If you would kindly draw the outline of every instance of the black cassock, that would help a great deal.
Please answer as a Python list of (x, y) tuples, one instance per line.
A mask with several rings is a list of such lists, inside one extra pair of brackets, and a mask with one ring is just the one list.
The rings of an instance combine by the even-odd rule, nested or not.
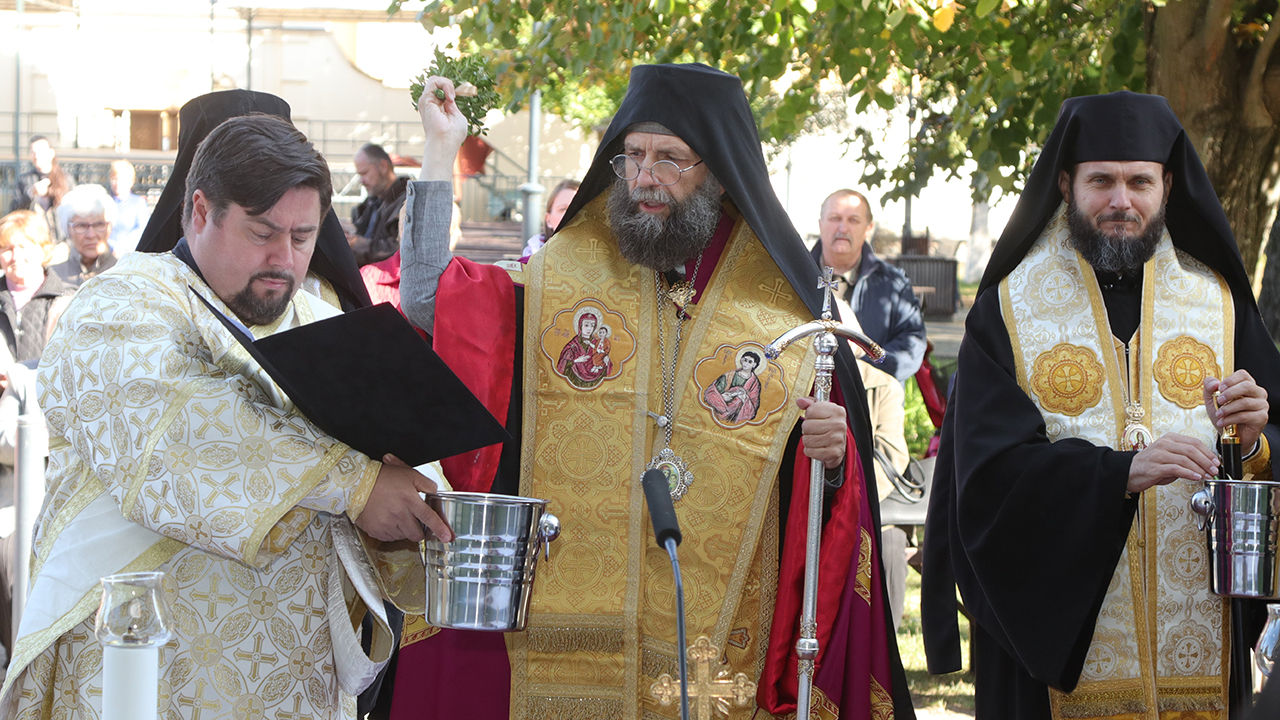
[[(996, 285), (1022, 260), (1064, 198), (1058, 190), (1059, 174), (1084, 161), (1148, 161), (1161, 163), (1172, 176), (1166, 221), (1174, 245), (1222, 274), (1232, 290), (1236, 327), (1235, 368), (1248, 370), (1271, 397), (1271, 423), (1265, 431), (1273, 451), (1280, 452), (1280, 357), (1261, 321), (1226, 217), (1190, 142), (1163, 98), (1124, 93), (1068, 100), (994, 252), (967, 321), (955, 383), (944, 424), (924, 542), (922, 585), (923, 628), (930, 672), (943, 673), (962, 669), (955, 597), (956, 587), (973, 619), (978, 720), (1050, 718), (1047, 685), (1069, 692), (1076, 687), (1101, 605), (1137, 512), (1138, 500), (1124, 497), (1133, 452), (1114, 451), (1076, 438), (1049, 443), (1041, 412), (1017, 384), (1010, 340), (1002, 318)], [(1248, 654), (1266, 617), (1262, 601), (1232, 602), (1231, 710), (1246, 706), (1250, 691)], [(1141, 277), (1116, 278), (1098, 275), (1114, 336), (1131, 339), (1141, 316)]]
[[(1138, 498), (1124, 499), (1133, 452), (1116, 451), (1073, 438), (1050, 443), (1040, 411), (1017, 384), (1013, 355), (996, 292), (986, 292), (970, 311), (937, 466), (925, 542), (922, 600), (931, 673), (958, 670), (960, 662), (953, 588), (945, 570), (952, 569), (974, 623), (974, 660), (979, 681), (978, 718), (1049, 718), (1048, 684), (1064, 690), (1075, 687), (1102, 603), (1138, 508)], [(1105, 278), (1099, 277), (1115, 336), (1131, 338), (1139, 316), (1141, 279), (1107, 288)], [(1236, 328), (1236, 366), (1251, 371), (1261, 363), (1274, 361), (1274, 345), (1259, 321)], [(1240, 634), (1251, 648), (1260, 629), (1250, 618), (1264, 619), (1265, 609), (1246, 615)], [(1272, 448), (1280, 448), (1280, 429), (1270, 424), (1266, 432)]]

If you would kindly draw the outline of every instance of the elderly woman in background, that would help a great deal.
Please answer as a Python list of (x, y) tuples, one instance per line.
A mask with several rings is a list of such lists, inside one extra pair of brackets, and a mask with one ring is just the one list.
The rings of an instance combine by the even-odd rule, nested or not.
[(48, 272), (47, 267), (53, 244), (47, 226), (42, 217), (31, 211), (19, 210), (0, 219), (0, 268), (4, 274), (4, 287), (0, 291), (0, 330), (4, 335), (5, 346), (0, 352), (0, 371), (5, 371), (15, 361), (38, 360), (61, 312), (69, 302), (75, 288), (67, 286), (55, 273)]
[(58, 222), (64, 236), (70, 239), (70, 254), (65, 262), (56, 265), (51, 269), (68, 285), (76, 289), (85, 281), (114, 266), (118, 259), (109, 244), (113, 224), (116, 218), (117, 208), (115, 201), (100, 185), (81, 185), (67, 192), (57, 210)]

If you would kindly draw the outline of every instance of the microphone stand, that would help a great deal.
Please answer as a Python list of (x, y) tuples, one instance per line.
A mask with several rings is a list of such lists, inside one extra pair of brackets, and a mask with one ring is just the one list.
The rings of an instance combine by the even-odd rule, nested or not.
[(671, 559), (676, 590), (677, 620), (678, 666), (680, 679), (681, 699), (681, 720), (689, 720), (688, 675), (686, 646), (687, 648), (685, 620), (683, 585), (677, 551), (677, 542), (675, 538), (666, 538), (665, 547)]
[(683, 586), (677, 551), (677, 547), (682, 539), (670, 492), (670, 486), (664, 472), (652, 468), (644, 473), (641, 481), (653, 526), (655, 538), (659, 546), (665, 548), (671, 560), (676, 591), (676, 603), (678, 658), (681, 698), (681, 720), (689, 720), (687, 653)]

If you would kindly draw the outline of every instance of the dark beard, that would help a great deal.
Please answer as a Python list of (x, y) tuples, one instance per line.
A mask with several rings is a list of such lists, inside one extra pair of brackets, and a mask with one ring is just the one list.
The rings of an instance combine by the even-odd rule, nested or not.
[[(1082, 214), (1073, 197), (1069, 202), (1067, 216), (1071, 244), (1097, 272), (1124, 274), (1137, 272), (1152, 256), (1162, 237), (1165, 225), (1165, 207), (1161, 207), (1158, 213), (1150, 219), (1142, 233), (1136, 236), (1125, 233), (1109, 233), (1099, 230)], [(1133, 217), (1121, 212), (1099, 216), (1098, 222), (1129, 219)]]
[[(683, 201), (676, 201), (665, 187), (637, 188), (629, 193), (627, 180), (617, 179), (607, 204), (610, 221), (621, 254), (629, 262), (663, 272), (671, 270), (703, 250), (710, 244), (721, 215), (720, 199), (722, 188), (713, 176), (708, 175), (707, 179)], [(638, 206), (641, 201), (667, 203), (670, 215), (664, 218), (641, 211)]]
[[(263, 271), (253, 275), (243, 289), (225, 302), (241, 321), (249, 325), (266, 325), (272, 322), (282, 314), (294, 295), (295, 281), (292, 276), (281, 271)], [(261, 297), (252, 290), (252, 283), (259, 278), (279, 279), (288, 281), (288, 288), (277, 296), (268, 298)]]

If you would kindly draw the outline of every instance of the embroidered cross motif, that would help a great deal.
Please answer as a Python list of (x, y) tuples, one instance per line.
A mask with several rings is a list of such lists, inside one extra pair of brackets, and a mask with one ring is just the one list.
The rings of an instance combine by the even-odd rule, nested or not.
[(169, 488), (167, 484), (160, 486), (159, 492), (153, 485), (149, 485), (143, 490), (144, 494), (152, 500), (153, 506), (151, 517), (152, 521), (158, 523), (160, 515), (163, 511), (169, 517), (176, 515), (177, 509), (167, 498)]
[(238, 650), (233, 654), (236, 659), (249, 662), (251, 666), (249, 677), (252, 680), (257, 681), (259, 677), (259, 666), (263, 663), (274, 664), (278, 659), (277, 654), (263, 654), (262, 647), (265, 637), (260, 633), (256, 633), (254, 637), (254, 647), (251, 652)]
[(211, 507), (215, 499), (219, 496), (224, 496), (229, 500), (233, 502), (238, 502), (241, 498), (233, 493), (230, 486), (239, 477), (234, 474), (229, 474), (220, 480), (215, 480), (212, 475), (206, 474), (201, 476), (201, 479), (210, 490), (209, 494), (204, 498), (204, 506)]
[(195, 696), (179, 696), (178, 703), (181, 705), (192, 708), (193, 711), (191, 716), (192, 720), (200, 720), (202, 710), (219, 710), (221, 707), (221, 702), (214, 700), (204, 700), (203, 695), (206, 688), (206, 681), (202, 678), (196, 681)]
[(222, 603), (230, 604), (235, 601), (235, 597), (231, 595), (221, 594), (217, 593), (220, 580), (220, 576), (216, 574), (211, 577), (209, 592), (194, 592), (190, 594), (194, 600), (207, 602), (207, 610), (206, 617), (212, 621), (218, 619), (217, 614), (218, 605)]
[[(321, 547), (318, 543), (309, 543), (305, 549), (303, 555), (303, 564), (305, 569), (312, 573), (318, 573), (325, 568), (326, 559)], [(307, 601), (310, 602), (310, 596)]]
[(759, 290), (769, 295), (768, 305), (776, 305), (782, 299), (790, 300), (791, 296), (787, 289), (787, 284), (781, 279), (775, 279), (772, 286), (766, 285), (762, 283), (758, 287)]
[(588, 246), (576, 248), (575, 252), (580, 255), (586, 256), (588, 262), (595, 263), (599, 261), (599, 256), (603, 254), (604, 250), (599, 248), (599, 240), (596, 238), (590, 238)]
[(81, 374), (78, 388), (83, 388), (85, 381), (89, 380), (92, 386), (100, 385), (100, 381), (99, 377), (92, 369), (92, 364), (98, 360), (97, 356), (91, 356), (87, 359), (80, 357), (75, 358), (75, 363)]
[(134, 425), (138, 430), (138, 436), (136, 442), (139, 445), (145, 445), (149, 433), (154, 429), (159, 417), (159, 413), (154, 409), (149, 411), (145, 417), (140, 413), (133, 414), (129, 416), (129, 422)]
[(125, 375), (131, 375), (136, 368), (140, 367), (148, 373), (153, 372), (155, 368), (151, 361), (151, 357), (159, 348), (152, 347), (148, 348), (134, 346), (129, 348), (129, 354), (135, 359), (125, 371)]
[(301, 702), (302, 698), (300, 694), (293, 695), (294, 704), (294, 708), (292, 712), (288, 712), (281, 710), (276, 713), (277, 720), (304, 720), (304, 716), (301, 712)]
[(298, 680), (303, 680), (311, 676), (315, 659), (315, 655), (310, 648), (303, 646), (295, 649), (289, 658), (289, 670), (291, 675)]
[(251, 614), (258, 619), (266, 619), (274, 615), (276, 605), (275, 592), (264, 586), (260, 586), (251, 593), (249, 600)]
[(203, 418), (203, 422), (195, 433), (197, 438), (204, 439), (208, 430), (212, 427), (221, 431), (224, 437), (232, 434), (232, 428), (221, 419), (221, 415), (230, 408), (226, 400), (221, 400), (211, 411), (198, 404), (193, 406), (194, 412)]
[(306, 606), (295, 603), (291, 603), (287, 608), (295, 614), (304, 613), (302, 630), (305, 634), (311, 631), (311, 620), (314, 618), (323, 618), (325, 614), (324, 609), (315, 607), (313, 603), (314, 599), (314, 588), (309, 587), (306, 591)]

